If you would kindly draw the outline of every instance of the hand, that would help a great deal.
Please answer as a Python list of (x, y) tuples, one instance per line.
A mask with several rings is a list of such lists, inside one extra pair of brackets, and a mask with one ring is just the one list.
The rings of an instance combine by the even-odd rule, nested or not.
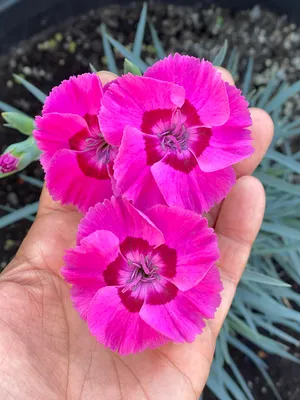
[[(262, 110), (251, 109), (253, 122), (252, 135), (254, 140), (255, 152), (252, 157), (236, 165), (237, 182), (223, 204), (214, 208), (208, 217), (218, 236), (221, 253), (219, 264), (223, 283), (222, 302), (214, 320), (209, 320), (203, 333), (191, 344), (169, 344), (153, 351), (146, 351), (140, 354), (122, 357), (102, 347), (89, 332), (86, 325), (71, 305), (68, 285), (63, 280), (60, 274), (64, 250), (74, 246), (76, 231), (81, 215), (71, 207), (63, 207), (53, 201), (47, 191), (43, 190), (37, 217), (16, 256), (0, 277), (0, 354), (1, 360), (0, 399), (40, 399), (47, 400), (62, 399), (157, 400), (183, 400), (198, 399), (206, 382), (213, 356), (216, 339), (231, 304), (236, 288), (245, 266), (254, 240), (261, 225), (265, 204), (264, 190), (259, 181), (249, 176), (260, 162), (270, 143), (273, 133), (273, 125), (269, 116)], [(101, 80), (106, 83), (113, 78), (111, 73), (101, 73)], [(221, 69), (224, 80), (234, 83), (228, 72)]]

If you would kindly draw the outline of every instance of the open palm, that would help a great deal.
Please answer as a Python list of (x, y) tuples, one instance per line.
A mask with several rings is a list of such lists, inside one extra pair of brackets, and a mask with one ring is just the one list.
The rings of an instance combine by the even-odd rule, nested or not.
[[(255, 178), (249, 176), (259, 163), (271, 140), (273, 132), (273, 125), (268, 115), (261, 110), (252, 109), (254, 146), (256, 150), (254, 155), (236, 166), (237, 183), (221, 206), (216, 207), (208, 217), (218, 236), (221, 253), (219, 264), (223, 283), (222, 302), (214, 320), (208, 321), (203, 333), (191, 344), (168, 344), (157, 349), (126, 357), (122, 357), (104, 348), (90, 334), (85, 323), (73, 308), (70, 301), (69, 288), (60, 275), (64, 250), (74, 246), (76, 231), (81, 215), (72, 208), (62, 206), (53, 202), (45, 188), (42, 194), (37, 218), (14, 259), (0, 277), (0, 399), (73, 399), (93, 399), (158, 400), (171, 399), (176, 400), (197, 399), (202, 391), (207, 379), (214, 352), (215, 341), (227, 313), (263, 217), (265, 201), (263, 187)], [(226, 70), (222, 70), (223, 78), (232, 83), (232, 79)], [(106, 73), (100, 76), (104, 82), (112, 78)]]

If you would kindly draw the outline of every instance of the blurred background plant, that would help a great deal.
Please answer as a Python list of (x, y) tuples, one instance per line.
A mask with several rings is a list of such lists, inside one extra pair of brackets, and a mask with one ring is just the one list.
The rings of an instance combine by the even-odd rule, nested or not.
[[(300, 290), (300, 191), (299, 179), (300, 169), (300, 153), (299, 148), (300, 118), (285, 112), (287, 103), (300, 94), (300, 81), (289, 85), (283, 75), (276, 74), (262, 86), (253, 84), (254, 59), (249, 57), (243, 76), (239, 73), (241, 54), (226, 41), (212, 60), (215, 65), (226, 67), (238, 81), (251, 106), (261, 107), (272, 116), (275, 127), (275, 135), (270, 148), (255, 174), (264, 184), (267, 196), (267, 206), (263, 224), (252, 251), (250, 259), (237, 291), (232, 307), (217, 342), (215, 357), (207, 385), (216, 398), (223, 400), (233, 399), (237, 400), (254, 399), (251, 389), (251, 383), (243, 375), (241, 363), (236, 361), (239, 357), (237, 351), (247, 356), (260, 372), (273, 395), (268, 398), (284, 399), (293, 399), (280, 394), (267, 369), (274, 368), (262, 360), (270, 353), (299, 364), (300, 360), (295, 353), (289, 351), (289, 345), (294, 349), (299, 346), (300, 320)], [(129, 72), (140, 74), (152, 63), (166, 54), (152, 19), (147, 17), (147, 4), (143, 4), (133, 43), (122, 43), (109, 34), (107, 26), (103, 23), (96, 29), (102, 37), (103, 57), (108, 69), (117, 74)], [(44, 181), (20, 172), (28, 165), (38, 159), (39, 153), (31, 136), (35, 121), (29, 116), (4, 102), (0, 102), (0, 107), (5, 126), (17, 130), (28, 137), (23, 141), (10, 145), (0, 157), (0, 178), (17, 173), (18, 181), (32, 186), (34, 193), (42, 187)], [(0, 218), (0, 228), (4, 228), (22, 219), (33, 221), (38, 205), (37, 200), (15, 210), (6, 205), (0, 205), (5, 215)], [(15, 82), (22, 85), (42, 104), (46, 95), (20, 75), (14, 75)], [(50, 41), (46, 41), (41, 45), (55, 49), (64, 37), (58, 33)], [(68, 52), (76, 53), (76, 42), (69, 41)], [(223, 16), (217, 15), (215, 23), (217, 27), (223, 24)], [(91, 71), (95, 72), (99, 66), (90, 64)], [(124, 68), (120, 68), (121, 59), (125, 59)], [(145, 45), (145, 34), (150, 38)], [(203, 397), (207, 398), (210, 394), (205, 393)]]

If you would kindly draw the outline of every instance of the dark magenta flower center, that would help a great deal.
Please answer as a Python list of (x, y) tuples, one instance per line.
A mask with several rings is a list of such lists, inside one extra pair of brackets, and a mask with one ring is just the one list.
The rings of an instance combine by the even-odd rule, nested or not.
[(146, 240), (139, 238), (127, 237), (120, 245), (120, 253), (116, 260), (109, 264), (103, 274), (105, 281), (108, 286), (117, 286), (124, 297), (132, 295), (136, 298), (143, 300), (147, 292), (152, 291), (155, 286), (162, 283), (162, 271), (164, 276), (171, 277), (175, 275), (177, 258), (176, 251), (163, 244), (157, 247), (151, 246)]
[(107, 166), (111, 160), (112, 162), (115, 156), (115, 151), (112, 146), (107, 143), (100, 130), (97, 116), (87, 115), (83, 118), (85, 118), (89, 129), (84, 129), (72, 136), (69, 143), (71, 149), (77, 152), (77, 156), (78, 164), (84, 174), (91, 177), (99, 179), (105, 179), (109, 178)]
[(187, 101), (186, 101), (182, 107), (171, 110), (169, 109), (162, 109), (145, 112), (141, 128), (144, 133), (156, 136), (159, 139), (161, 148), (161, 157), (166, 153), (179, 154), (187, 150), (190, 150), (194, 152), (196, 156), (199, 156), (208, 145), (211, 134), (211, 128), (203, 125), (194, 107)]
[(161, 141), (161, 145), (163, 150), (176, 151), (180, 152), (187, 149), (188, 141), (190, 134), (188, 128), (183, 124), (181, 112), (178, 108), (174, 113), (170, 122), (170, 128), (162, 132), (157, 135)]
[(83, 151), (86, 152), (92, 152), (99, 161), (101, 161), (106, 164), (110, 161), (111, 146), (106, 142), (102, 134), (101, 135), (100, 131), (97, 138), (93, 137), (89, 137), (85, 139), (85, 147)]
[(131, 275), (122, 291), (124, 293), (129, 290), (133, 291), (136, 289), (138, 284), (143, 283), (147, 283), (151, 282), (160, 278), (157, 272), (158, 268), (151, 260), (151, 255), (146, 255), (140, 254), (140, 260), (139, 262), (128, 260), (128, 265), (133, 268)]

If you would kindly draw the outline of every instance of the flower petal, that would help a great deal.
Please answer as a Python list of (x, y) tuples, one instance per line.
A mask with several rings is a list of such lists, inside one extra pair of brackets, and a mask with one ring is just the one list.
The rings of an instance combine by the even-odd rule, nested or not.
[(72, 284), (80, 284), (84, 282), (92, 282), (92, 280), (96, 280), (101, 286), (105, 285), (103, 273), (107, 266), (117, 258), (119, 254), (119, 240), (112, 232), (104, 230), (99, 230), (94, 232), (90, 235), (82, 239), (79, 245), (75, 249), (67, 250), (64, 257), (65, 265), (61, 271), (66, 281)]
[(228, 120), (225, 125), (233, 127), (248, 127), (252, 125), (251, 115), (248, 108), (249, 104), (243, 95), (241, 90), (234, 86), (230, 85), (226, 82), (225, 84), (227, 92), (230, 110), (230, 115)]
[(52, 158), (45, 179), (50, 193), (54, 200), (60, 201), (64, 204), (75, 204), (84, 214), (92, 206), (101, 201), (112, 196), (112, 189), (110, 179), (100, 180), (90, 177), (84, 175), (78, 164), (76, 155), (73, 151), (66, 149), (58, 151)]
[(184, 87), (186, 93), (186, 97), (189, 101), (196, 109), (204, 125), (213, 126), (218, 126), (223, 124), (229, 119), (229, 114), (228, 99), (224, 81), (222, 80), (221, 75), (215, 67), (210, 62), (193, 57), (176, 54), (173, 56), (171, 55), (155, 64), (147, 69), (144, 76), (174, 83)]
[(196, 286), (190, 290), (186, 291), (185, 294), (188, 298), (197, 308), (205, 318), (214, 318), (217, 309), (221, 303), (221, 297), (220, 292), (224, 289), (220, 279), (220, 274), (218, 268), (214, 265), (207, 273), (200, 283)]
[(103, 93), (101, 81), (96, 74), (88, 73), (76, 76), (72, 76), (68, 80), (64, 80), (59, 86), (53, 88), (46, 100), (43, 109), (43, 114), (52, 112), (78, 114), (83, 117), (87, 115), (98, 115), (100, 109)]
[(163, 159), (151, 167), (151, 171), (158, 186), (166, 201), (169, 206), (176, 206), (194, 211), (198, 213), (209, 210), (215, 204), (224, 199), (235, 182), (235, 174), (232, 167), (213, 172), (208, 173), (201, 171), (194, 156), (186, 152), (181, 159), (172, 155), (168, 155)]
[(85, 175), (91, 177), (96, 178), (100, 180), (110, 179), (108, 171), (108, 165), (109, 155), (104, 151), (97, 154), (94, 149), (92, 149), (87, 151), (81, 152), (77, 154), (77, 158), (78, 164)]
[(251, 132), (247, 128), (252, 124), (250, 113), (248, 109), (248, 103), (242, 95), (239, 89), (226, 83), (226, 87), (230, 106), (230, 119), (222, 126), (212, 128), (212, 136), (210, 137), (209, 144), (199, 157), (199, 165), (203, 171), (210, 172), (225, 168), (238, 162), (250, 156), (254, 150), (252, 145)]
[(73, 305), (79, 312), (82, 318), (86, 319), (89, 306), (92, 299), (97, 291), (106, 285), (104, 280), (103, 273), (107, 266), (117, 258), (119, 253), (119, 240), (112, 232), (101, 230), (103, 231), (97, 231), (82, 240), (79, 246), (74, 249), (67, 251), (64, 258), (65, 264), (61, 272), (67, 282), (72, 284), (71, 294)]
[(242, 160), (251, 156), (254, 150), (250, 136), (250, 131), (246, 129), (227, 127), (212, 128), (213, 133), (209, 145), (200, 156), (198, 160), (200, 168), (207, 173), (219, 172), (217, 171), (231, 166)]
[(108, 143), (118, 146), (120, 145), (124, 128), (128, 125), (140, 129), (143, 121), (143, 116), (145, 112), (159, 109), (173, 109), (183, 105), (185, 98), (185, 92), (183, 88), (177, 85), (148, 78), (127, 74), (113, 82), (105, 92), (99, 117), (101, 130)]
[(121, 145), (114, 166), (114, 174), (117, 184), (117, 190), (136, 205), (141, 211), (155, 204), (165, 204), (164, 199), (154, 180), (149, 166), (164, 156), (159, 154), (159, 141), (157, 137), (150, 135), (146, 135), (137, 129), (127, 126), (124, 131)]
[(113, 351), (117, 351), (120, 355), (126, 355), (132, 353), (140, 352), (148, 348), (152, 349), (162, 345), (168, 342), (167, 338), (157, 332), (141, 319), (138, 312), (133, 312), (126, 308), (119, 295), (119, 291), (116, 287), (110, 286), (99, 290), (93, 299), (88, 314), (88, 325), (90, 330), (100, 343), (109, 348)]
[(133, 205), (123, 198), (113, 198), (109, 201), (105, 201), (96, 205), (95, 207), (91, 208), (85, 217), (81, 222), (78, 229), (77, 240), (79, 244), (83, 237), (87, 236), (93, 232), (100, 229), (109, 230), (115, 234), (119, 239), (121, 243), (128, 237), (142, 238), (150, 244), (155, 246), (163, 243), (163, 235), (146, 216), (136, 209)]
[(166, 245), (171, 248), (175, 249), (177, 254), (175, 273), (170, 275), (170, 268), (160, 269), (161, 274), (178, 288), (183, 291), (190, 289), (202, 280), (207, 274), (207, 273), (219, 258), (219, 252), (218, 248), (217, 237), (212, 229), (207, 227), (207, 220), (196, 213), (175, 207), (169, 208), (169, 207), (157, 205), (147, 211), (147, 215), (164, 235)]
[(52, 156), (59, 150), (65, 148), (69, 150), (70, 146), (69, 142), (71, 137), (77, 133), (86, 131), (88, 135), (88, 127), (86, 121), (78, 115), (70, 114), (49, 113), (41, 117), (36, 117), (36, 123), (37, 129), (33, 131), (33, 135), (40, 150), (43, 151), (42, 164), (45, 171), (47, 171)]
[[(124, 288), (132, 278), (132, 274), (135, 268), (131, 263), (133, 262), (140, 263), (140, 254), (147, 254), (153, 250), (153, 246), (150, 246), (146, 240), (139, 238), (128, 237), (120, 244), (120, 254), (118, 258), (108, 265), (106, 269), (103, 274), (105, 281), (108, 286), (120, 286)], [(133, 294), (137, 294), (138, 291), (136, 287)], [(128, 260), (132, 261), (129, 264)]]
[[(197, 334), (201, 333), (205, 325), (202, 315), (194, 304), (189, 298), (185, 296), (185, 292), (178, 291), (171, 283), (166, 284), (166, 280), (162, 279), (159, 281), (155, 281), (156, 293), (150, 292), (147, 295), (145, 302), (140, 311), (141, 318), (154, 329), (169, 338), (175, 342), (193, 342)], [(166, 293), (173, 293), (172, 299), (171, 297), (166, 298)]]

